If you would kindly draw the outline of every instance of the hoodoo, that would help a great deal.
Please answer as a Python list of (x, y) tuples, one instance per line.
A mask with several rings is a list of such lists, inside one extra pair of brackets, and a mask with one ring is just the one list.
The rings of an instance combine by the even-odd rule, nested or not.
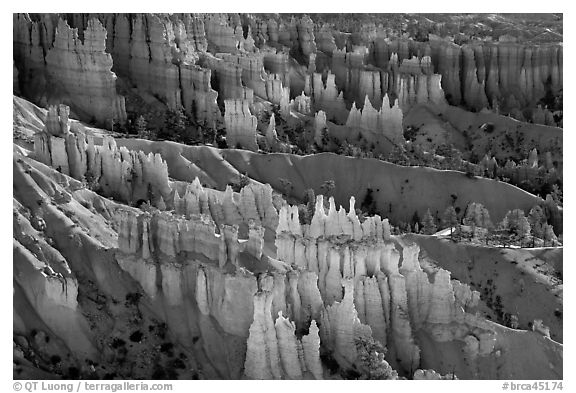
[(143, 14), (13, 14), (13, 379), (222, 379), (295, 380), (382, 379), (434, 380), (473, 379), (563, 380), (563, 281), (562, 14)]

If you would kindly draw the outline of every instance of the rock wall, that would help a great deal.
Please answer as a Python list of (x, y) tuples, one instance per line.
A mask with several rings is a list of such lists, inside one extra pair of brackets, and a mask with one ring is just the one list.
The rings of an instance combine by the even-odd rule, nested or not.
[(187, 113), (194, 116), (197, 121), (211, 124), (221, 119), (216, 103), (218, 94), (210, 85), (211, 71), (196, 64), (200, 55), (207, 51), (206, 35), (203, 18), (188, 14), (167, 16), (159, 14), (107, 14), (99, 17), (106, 25), (108, 36), (113, 38), (107, 43), (114, 60), (114, 69), (123, 77), (128, 78), (140, 91), (150, 93), (159, 98), (168, 108), (175, 109), (183, 108)]
[(323, 146), (323, 135), (327, 130), (327, 124), (326, 113), (323, 111), (319, 111), (315, 114), (314, 121), (314, 140), (318, 146)]
[(384, 136), (394, 143), (401, 143), (404, 141), (402, 124), (403, 118), (402, 110), (399, 106), (397, 99), (394, 103), (394, 107), (390, 107), (388, 95), (385, 95), (382, 101), (381, 109), (378, 111), (373, 107), (367, 95), (366, 96), (363, 109), (357, 109), (354, 103), (351, 109), (346, 122), (346, 126), (361, 130), (361, 134), (369, 141), (374, 139), (374, 136)]
[(429, 104), (441, 108), (445, 107), (447, 104), (441, 85), (441, 75), (435, 74), (428, 75), (421, 73), (412, 75), (408, 74), (397, 74), (395, 81), (395, 91), (400, 107), (404, 113), (408, 112), (414, 104)]
[(68, 108), (65, 106), (53, 107), (48, 111), (45, 130), (36, 134), (34, 140), (34, 154), (39, 161), (79, 180), (87, 180), (99, 185), (103, 194), (130, 203), (142, 200), (146, 201), (162, 210), (168, 209), (184, 215), (209, 214), (218, 225), (238, 225), (253, 222), (274, 230), (278, 222), (278, 213), (272, 202), (272, 190), (270, 186), (252, 183), (242, 188), (240, 193), (233, 193), (232, 189), (228, 186), (225, 192), (204, 189), (198, 179), (184, 186), (169, 181), (167, 164), (159, 154), (146, 154), (141, 151), (130, 151), (124, 147), (118, 148), (113, 137), (105, 137), (101, 146), (95, 146), (93, 137), (78, 130), (73, 133), (69, 131)]
[(52, 43), (53, 39), (53, 32), (47, 29), (47, 24), (32, 20), (28, 14), (14, 14), (13, 16), (13, 58), (14, 64), (18, 72), (19, 79), (22, 89), (21, 93), (37, 102), (41, 102), (43, 95), (43, 91), (46, 87), (46, 66), (44, 56), (45, 50), (48, 50)]
[(116, 94), (116, 76), (112, 71), (112, 56), (105, 52), (106, 30), (98, 19), (90, 19), (83, 34), (85, 40), (81, 43), (76, 29), (71, 29), (65, 21), (59, 20), (55, 35), (53, 46), (46, 55), (46, 67), (49, 83), (55, 85), (57, 90), (63, 89), (61, 101), (72, 106), (73, 110), (84, 119), (91, 117), (99, 124), (107, 125), (112, 121), (122, 123), (126, 120), (125, 103), (124, 98)]
[(75, 134), (70, 132), (59, 137), (45, 131), (35, 134), (35, 154), (44, 163), (58, 169), (65, 174), (70, 175), (79, 180), (89, 179), (99, 185), (105, 195), (113, 196), (129, 203), (140, 199), (147, 200), (152, 200), (154, 204), (163, 204), (170, 199), (171, 191), (168, 181), (168, 167), (159, 154), (151, 154), (147, 155), (142, 152), (132, 152), (123, 147), (117, 148), (115, 140), (111, 137), (105, 137), (102, 146), (95, 146), (93, 137), (79, 131)]
[(353, 91), (351, 98), (355, 101), (361, 103), (363, 98), (367, 97), (376, 107), (381, 103), (382, 97), (382, 91), (386, 91), (381, 80), (381, 73), (377, 70), (368, 70), (352, 69), (350, 73), (350, 80), (349, 84)]
[(217, 104), (218, 92), (212, 89), (211, 84), (211, 76), (212, 70), (195, 65), (182, 64), (180, 67), (180, 82), (182, 90), (182, 95), (183, 105), (186, 112), (194, 115), (196, 120), (208, 125), (212, 125), (221, 120), (222, 116)]
[(298, 35), (297, 26), (297, 22), (296, 17), (292, 16), (289, 22), (280, 21), (278, 25), (278, 41), (279, 43), (292, 49), (297, 48), (298, 42), (297, 43)]
[(243, 38), (241, 25), (235, 29), (234, 27), (229, 25), (224, 15), (219, 14), (209, 16), (205, 21), (205, 28), (208, 46), (208, 50), (215, 53), (236, 53), (239, 51), (240, 43)]
[[(357, 338), (375, 338), (388, 348), (387, 362), (404, 374), (410, 373), (435, 356), (431, 352), (448, 344), (463, 347), (464, 367), (476, 368), (489, 357), (497, 357), (499, 337), (493, 325), (474, 314), (480, 296), (467, 286), (451, 279), (448, 271), (420, 266), (418, 246), (398, 242), (391, 237), (388, 222), (376, 216), (362, 220), (356, 217), (353, 198), (348, 212), (341, 207), (337, 210), (332, 197), (326, 210), (323, 196), (318, 196), (310, 225), (300, 225), (297, 206), (283, 205), (276, 224), (269, 220), (267, 226), (276, 229), (276, 251), (265, 244), (265, 230), (261, 225), (268, 220), (266, 212), (275, 213), (270, 198), (254, 191), (263, 189), (251, 185), (244, 187), (239, 195), (228, 188), (224, 193), (204, 189), (196, 179), (192, 184), (172, 184), (174, 207), (173, 213), (154, 210), (138, 213), (132, 207), (117, 215), (118, 247), (115, 258), (119, 266), (138, 282), (149, 297), (162, 301), (165, 306), (184, 314), (198, 310), (201, 326), (210, 318), (216, 328), (203, 327), (203, 345), (215, 356), (211, 344), (225, 337), (247, 343), (229, 360), (226, 373), (240, 373), (244, 364), (244, 375), (253, 378), (321, 378), (323, 373), (319, 357), (319, 346), (331, 353), (343, 369), (357, 367), (359, 360), (356, 344)], [(102, 159), (102, 167), (113, 168), (115, 162)], [(427, 345), (419, 345), (423, 333), (431, 340)], [(106, 140), (103, 149), (113, 151), (114, 144)], [(128, 160), (131, 153), (119, 149), (118, 154)], [(268, 209), (262, 209), (262, 198), (268, 202)], [(223, 332), (210, 337), (209, 330)], [(217, 350), (219, 357), (229, 353)], [(247, 230), (239, 230), (247, 223)]]
[(241, 80), (246, 86), (254, 91), (254, 94), (263, 98), (267, 98), (266, 87), (266, 81), (267, 77), (264, 70), (263, 55), (261, 54), (250, 54), (236, 55), (227, 53), (225, 54), (219, 54), (218, 57), (222, 58), (225, 62), (229, 63), (241, 70)]
[[(254, 252), (253, 242), (238, 239), (238, 226), (220, 226), (220, 233), (216, 233), (216, 225), (209, 215), (204, 214), (193, 216), (189, 219), (165, 212), (135, 214), (130, 212), (119, 215), (118, 246), (116, 258), (121, 268), (131, 275), (142, 287), (148, 296), (155, 298), (161, 294), (169, 306), (182, 307), (188, 295), (193, 297), (201, 314), (213, 316), (226, 333), (241, 337), (247, 337), (253, 311), (251, 299), (257, 288), (256, 279), (253, 275), (241, 267), (248, 255), (256, 259), (260, 256), (249, 253)], [(252, 232), (250, 237), (259, 236), (261, 254), (263, 231), (258, 231), (257, 236)]]
[(258, 146), (256, 140), (256, 135), (257, 121), (256, 117), (251, 114), (248, 101), (239, 99), (225, 100), (225, 108), (224, 121), (226, 129), (226, 137), (229, 148), (236, 148), (238, 147), (253, 151), (258, 151)]
[[(413, 95), (422, 101), (427, 97), (439, 98), (437, 86), (440, 82), (450, 105), (463, 105), (476, 111), (486, 107), (496, 108), (519, 119), (528, 118), (536, 123), (554, 124), (552, 112), (537, 111), (537, 103), (546, 93), (559, 94), (562, 85), (563, 47), (558, 45), (523, 45), (510, 41), (473, 43), (460, 46), (435, 37), (426, 42), (389, 38), (384, 30), (366, 25), (346, 39), (348, 46), (337, 33), (324, 26), (317, 25), (307, 16), (286, 21), (271, 19), (265, 20), (257, 16), (173, 14), (169, 16), (157, 14), (76, 14), (63, 16), (70, 25), (79, 28), (78, 37), (102, 41), (114, 60), (113, 68), (120, 76), (129, 78), (138, 88), (156, 95), (170, 108), (182, 108), (202, 121), (213, 121), (212, 116), (206, 115), (205, 106), (213, 108), (213, 94), (204, 94), (211, 91), (205, 76), (194, 79), (187, 68), (195, 64), (215, 71), (221, 84), (217, 88), (221, 100), (236, 98), (250, 99), (252, 93), (242, 88), (242, 82), (257, 95), (276, 104), (280, 103), (282, 88), (290, 88), (288, 51), (313, 74), (317, 66), (325, 73), (326, 58), (331, 59), (330, 69), (334, 74), (334, 87), (328, 80), (324, 99), (313, 95), (317, 105), (316, 110), (324, 110), (330, 119), (342, 124), (345, 119), (336, 120), (341, 106), (338, 91), (342, 92), (348, 107), (355, 101), (360, 106), (367, 94), (374, 108), (379, 109), (382, 97), (387, 93), (391, 97), (405, 94), (399, 105), (403, 108)], [(55, 48), (58, 17), (54, 14), (32, 20), (25, 14), (14, 14), (14, 58), (16, 66), (26, 87), (24, 94), (38, 102), (42, 101), (46, 86), (44, 54)], [(72, 101), (73, 112), (93, 110), (101, 123), (111, 114), (124, 120), (122, 99), (111, 104), (87, 105), (76, 110)], [(243, 71), (201, 59), (209, 52), (223, 54)], [(103, 97), (108, 97), (110, 76), (105, 76), (100, 83)], [(55, 67), (69, 66), (69, 60), (63, 60)], [(95, 17), (101, 21), (95, 28), (90, 20)], [(310, 84), (316, 90), (317, 83), (312, 76)], [(98, 65), (107, 64), (99, 54)], [(332, 55), (316, 57), (318, 51)], [(431, 78), (435, 70), (441, 77)], [(262, 74), (262, 65), (270, 74)], [(293, 90), (299, 93), (300, 87), (294, 85)], [(337, 36), (340, 41), (340, 50), (336, 44)], [(425, 81), (419, 74), (428, 76)]]
[(63, 136), (67, 135), (70, 131), (70, 121), (69, 123), (70, 108), (67, 106), (62, 104), (57, 106), (49, 106), (47, 114), (45, 121), (45, 131), (49, 134), (55, 136)]
[(238, 225), (219, 225), (220, 233), (215, 232), (218, 227), (209, 214), (195, 214), (188, 218), (179, 218), (170, 212), (157, 212), (152, 214), (146, 213), (136, 215), (129, 213), (125, 213), (118, 218), (119, 225), (118, 236), (118, 249), (122, 252), (143, 260), (152, 260), (160, 255), (166, 260), (174, 259), (179, 253), (201, 254), (210, 261), (217, 261), (219, 267), (224, 268), (227, 263), (239, 267), (239, 253), (248, 252), (256, 258), (260, 258), (262, 254), (263, 240), (263, 232), (252, 226), (250, 233), (250, 239), (238, 240)]
[(397, 68), (398, 73), (403, 74), (409, 74), (416, 75), (421, 74), (430, 75), (434, 73), (432, 62), (430, 56), (424, 56), (421, 58), (416, 57), (418, 56), (413, 56), (409, 59), (405, 59), (398, 65), (398, 55), (393, 53), (389, 62), (389, 66), (393, 69)]
[(312, 20), (306, 15), (300, 19), (296, 25), (297, 35), (298, 33), (298, 42), (300, 50), (303, 55), (307, 57), (316, 52), (316, 46), (314, 34), (314, 24)]
[(272, 152), (281, 152), (290, 153), (291, 149), (289, 145), (280, 141), (277, 134), (275, 127), (275, 116), (273, 113), (266, 131), (266, 141), (269, 148)]
[(315, 33), (315, 39), (318, 51), (325, 52), (323, 53), (331, 54), (334, 50), (338, 49), (332, 32), (330, 27), (326, 23)]
[(280, 75), (275, 74), (267, 76), (265, 83), (266, 93), (264, 97), (273, 104), (280, 105), (284, 97), (290, 95), (289, 87), (284, 87), (282, 79)]
[(246, 358), (244, 372), (245, 376), (250, 379), (302, 379), (306, 376), (310, 376), (314, 379), (323, 379), (323, 372), (320, 360), (320, 343), (319, 330), (315, 320), (311, 322), (309, 333), (298, 340), (295, 334), (296, 325), (279, 312), (275, 322), (271, 316), (274, 294), (271, 290), (272, 281), (270, 276), (261, 279), (261, 285), (265, 288), (254, 295), (254, 320), (250, 327), (250, 334), (248, 338)]
[(326, 82), (324, 85), (322, 78), (322, 74), (316, 73), (312, 74), (312, 81), (309, 75), (306, 75), (305, 94), (312, 97), (315, 110), (321, 110), (325, 112), (328, 120), (337, 122), (339, 124), (345, 123), (347, 110), (342, 91), (339, 92), (336, 86), (335, 79), (335, 75), (329, 72), (326, 78)]
[(79, 38), (78, 29), (72, 29), (65, 20), (59, 19), (55, 28), (51, 16), (46, 16), (34, 23), (28, 15), (14, 14), (14, 61), (20, 72), (24, 94), (38, 102), (51, 102), (56, 101), (68, 104), (81, 119), (109, 127), (113, 121), (122, 123), (126, 120), (125, 99), (116, 93), (116, 76), (112, 71), (112, 57), (105, 50), (107, 32), (98, 19), (93, 18), (88, 21), (82, 35), (83, 41)]
[[(366, 68), (366, 54), (361, 52), (346, 52), (346, 50), (335, 49), (332, 54), (332, 61), (331, 70), (335, 75), (336, 86), (344, 92), (344, 97), (349, 103), (354, 101), (361, 102), (366, 94), (373, 96), (382, 91), (382, 81), (379, 75), (380, 71)], [(380, 85), (380, 89), (376, 93), (375, 86)], [(361, 87), (365, 90), (362, 95)]]
[(265, 51), (263, 59), (265, 69), (268, 73), (273, 74), (279, 75), (282, 82), (284, 86), (290, 86), (289, 61), (289, 55), (288, 53), (273, 51)]
[(194, 49), (198, 52), (206, 52), (207, 50), (208, 44), (206, 35), (205, 26), (203, 19), (189, 14), (183, 14), (181, 17), (184, 23), (186, 31), (186, 39), (193, 43)]
[[(364, 329), (358, 324), (365, 324), (371, 328), (370, 335), (388, 347), (391, 353), (399, 359), (399, 367), (404, 370), (416, 369), (420, 361), (420, 348), (416, 345), (415, 336), (417, 331), (425, 330), (438, 342), (464, 340), (469, 335), (485, 334), (487, 340), (492, 340), (494, 334), (486, 322), (472, 314), (479, 301), (479, 294), (465, 285), (452, 283), (449, 272), (441, 269), (435, 272), (423, 272), (418, 259), (419, 249), (417, 245), (404, 245), (400, 254), (392, 241), (387, 220), (381, 220), (378, 216), (370, 217), (361, 223), (354, 213), (354, 201), (352, 197), (349, 214), (342, 207), (337, 211), (332, 197), (327, 215), (324, 209), (322, 196), (318, 196), (313, 217), (310, 225), (300, 226), (296, 207), (281, 207), (276, 237), (277, 257), (290, 265), (316, 273), (318, 277), (318, 289), (327, 312), (321, 325), (321, 339), (333, 344), (326, 344), (342, 356), (341, 365), (352, 364), (355, 358), (355, 351), (352, 347), (350, 332)], [(328, 323), (324, 320), (335, 321), (339, 317), (330, 314), (342, 307), (348, 308), (343, 314), (350, 320)], [(354, 310), (352, 314), (350, 302), (353, 302)], [(342, 285), (346, 288), (342, 298)]]
[[(241, 69), (241, 83), (235, 85), (241, 89), (244, 85), (253, 91), (254, 94), (279, 106), (284, 87), (284, 82), (289, 80), (284, 72), (282, 65), (273, 64), (273, 68), (277, 68), (280, 74), (267, 74), (264, 67), (264, 53), (253, 53), (240, 55), (226, 54), (217, 55), (231, 65), (223, 68), (220, 72), (225, 75), (233, 74), (232, 68), (238, 72), (238, 68)], [(237, 93), (233, 93), (229, 98), (239, 98)], [(238, 81), (238, 77), (234, 77), (234, 81)], [(229, 79), (226, 75), (223, 78)]]
[(329, 349), (333, 350), (334, 355), (339, 364), (344, 367), (353, 365), (357, 360), (357, 353), (355, 339), (361, 337), (367, 338), (372, 336), (371, 328), (360, 321), (357, 314), (354, 302), (354, 286), (351, 280), (344, 280), (342, 283), (344, 287), (344, 296), (341, 302), (337, 301), (323, 310), (321, 318), (322, 324), (321, 335), (321, 339)]
[(174, 54), (176, 47), (173, 25), (162, 19), (158, 15), (150, 14), (143, 15), (138, 14), (132, 19), (129, 64), (129, 77), (140, 90), (149, 92), (161, 98), (164, 103), (170, 108), (177, 109), (182, 106), (182, 100), (180, 86), (178, 65), (173, 64)]
[(17, 95), (20, 94), (19, 79), (18, 74), (18, 70), (13, 62), (13, 94)]
[[(27, 306), (14, 309), (14, 332), (18, 331), (20, 326), (17, 321), (21, 324), (28, 318), (39, 318), (43, 327), (61, 339), (63, 343), (79, 357), (91, 357), (96, 355), (97, 351), (86, 334), (88, 323), (78, 307), (78, 281), (68, 271), (56, 272), (51, 268), (50, 264), (43, 261), (44, 257), (50, 253), (59, 254), (59, 252), (46, 244), (42, 246), (43, 250), (38, 253), (32, 251), (26, 241), (18, 235), (19, 239), (13, 239), (14, 283), (15, 299), (23, 295)], [(15, 230), (20, 229), (26, 218), (19, 214), (14, 210), (18, 222), (15, 226)], [(66, 260), (61, 255), (57, 255), (61, 258), (59, 262)], [(22, 304), (22, 300), (15, 300), (20, 304)], [(47, 339), (43, 344), (49, 343)]]
[[(563, 47), (556, 45), (531, 46), (510, 42), (501, 42), (485, 44), (468, 44), (461, 47), (440, 42), (431, 42), (433, 62), (438, 63), (437, 71), (443, 75), (442, 85), (446, 93), (450, 97), (449, 102), (454, 105), (463, 104), (477, 109), (487, 101), (493, 107), (495, 99), (502, 110), (509, 111), (516, 108), (534, 107), (537, 101), (545, 95), (547, 90), (555, 94), (562, 88), (562, 69)], [(459, 91), (464, 91), (463, 97)]]
[[(138, 212), (132, 207), (117, 215), (118, 235), (117, 264), (140, 284), (148, 297), (165, 300), (167, 307), (197, 307), (201, 321), (213, 320), (224, 333), (246, 339), (246, 357), (241, 360), (246, 378), (323, 378), (319, 349), (330, 351), (343, 368), (353, 367), (358, 361), (355, 339), (372, 337), (387, 347), (391, 364), (408, 374), (419, 367), (434, 345), (421, 345), (421, 333), (436, 343), (458, 342), (467, 361), (476, 364), (496, 351), (496, 334), (492, 325), (474, 314), (480, 296), (467, 286), (451, 279), (449, 271), (420, 266), (418, 246), (403, 244), (391, 236), (388, 221), (377, 216), (360, 219), (355, 212), (355, 199), (351, 198), (348, 212), (329, 198), (327, 210), (322, 195), (316, 198), (315, 211), (309, 225), (301, 225), (297, 206), (284, 205), (279, 212), (273, 207), (271, 187), (251, 184), (234, 193), (230, 186), (223, 192), (203, 188), (198, 179), (189, 184), (170, 181), (166, 163), (161, 156), (118, 148), (113, 138), (105, 137), (102, 146), (95, 146), (92, 136), (70, 131), (66, 106), (49, 109), (45, 130), (35, 136), (35, 155), (43, 162), (77, 178), (96, 181), (104, 194), (128, 202), (148, 200), (161, 211)], [(242, 35), (242, 22), (231, 17), (227, 20), (207, 19), (207, 46), (226, 47), (234, 43), (237, 54), (218, 57), (205, 55), (206, 68), (183, 61), (178, 67), (178, 85), (166, 83), (165, 98), (176, 105), (181, 101), (187, 110), (208, 121), (217, 119), (216, 92), (210, 88), (211, 69), (223, 80), (235, 80), (228, 94), (244, 96), (224, 101), (229, 145), (256, 149), (256, 119), (250, 112), (247, 90), (280, 101), (283, 116), (290, 111), (280, 71), (272, 80), (262, 77), (266, 57), (244, 55), (252, 43)], [(346, 85), (358, 81), (357, 89), (365, 98), (362, 111), (353, 106), (346, 125), (363, 130), (374, 130), (393, 141), (402, 141), (402, 107), (408, 108), (415, 103), (443, 104), (440, 76), (432, 73), (435, 67), (427, 58), (409, 57), (414, 48), (400, 46), (388, 60), (389, 74), (365, 68), (366, 51), (344, 53), (335, 49), (335, 55), (344, 59), (324, 85), (321, 74), (313, 74), (307, 85), (315, 104), (324, 102), (329, 108), (343, 105), (342, 93), (336, 95), (339, 72)], [(144, 51), (144, 44), (159, 64), (147, 66), (130, 57), (126, 67), (137, 67), (139, 75), (170, 74), (173, 60), (204, 47), (198, 18), (179, 23), (156, 17), (149, 20), (136, 17), (129, 47)], [(267, 40), (295, 45), (313, 61), (315, 49), (309, 22), (304, 19), (279, 26), (275, 31), (273, 23), (258, 27), (259, 44)], [(75, 285), (50, 276), (42, 292), (46, 297), (73, 310)], [(387, 93), (378, 111), (370, 101), (392, 87), (399, 97), (391, 109)], [(310, 97), (303, 94), (291, 103), (301, 113), (312, 113)], [(315, 139), (321, 138), (328, 116), (322, 110), (315, 116)], [(476, 92), (487, 89), (473, 73), (464, 77)], [(266, 136), (270, 144), (279, 146), (272, 117)], [(446, 84), (451, 90), (458, 82), (449, 71)], [(88, 28), (82, 45), (93, 42)], [(137, 41), (148, 34), (155, 35), (147, 43)], [(446, 59), (440, 68), (449, 69), (453, 60)], [(508, 74), (499, 85), (512, 86)], [(271, 247), (270, 230), (275, 231), (275, 248)], [(117, 17), (115, 31), (127, 21)], [(190, 29), (198, 30), (193, 40), (187, 36)], [(531, 167), (537, 167), (537, 159), (531, 156)], [(418, 377), (436, 377), (423, 371)], [(465, 64), (473, 60), (468, 50)], [(251, 88), (242, 87), (242, 81), (252, 84)], [(361, 34), (372, 37), (370, 28)]]
[(267, 184), (263, 185), (252, 183), (243, 187), (239, 193), (233, 192), (231, 187), (227, 186), (226, 190), (222, 192), (202, 187), (199, 181), (197, 177), (192, 183), (186, 183), (184, 188), (173, 190), (173, 201), (170, 206), (173, 206), (175, 213), (189, 218), (195, 215), (202, 214), (209, 215), (218, 227), (222, 225), (246, 225), (250, 227), (253, 224), (264, 227), (270, 230), (274, 230), (278, 224), (278, 213), (273, 203), (272, 188)]
[(188, 14), (170, 16), (150, 14), (137, 14), (131, 15), (117, 14), (108, 30), (114, 37), (112, 52), (115, 67), (121, 75), (129, 78), (139, 90), (150, 92), (161, 99), (170, 109), (182, 108), (200, 122), (211, 125), (222, 119), (216, 103), (219, 94), (211, 86), (212, 69), (201, 67), (197, 60), (207, 51), (208, 46), (204, 20), (200, 17)]
[(312, 113), (312, 105), (310, 97), (306, 96), (304, 92), (302, 92), (301, 95), (297, 96), (294, 100), (291, 100), (290, 105), (294, 110), (302, 114), (309, 115), (313, 114)]
[(422, 63), (426, 56), (430, 57), (430, 69), (442, 75), (442, 87), (451, 105), (463, 105), (474, 110), (479, 110), (487, 106), (494, 107), (496, 101), (498, 107), (509, 114), (515, 109), (535, 108), (538, 100), (542, 98), (548, 89), (553, 94), (557, 94), (562, 85), (563, 49), (562, 45), (526, 45), (513, 42), (481, 42), (459, 45), (435, 37), (426, 43), (403, 39), (388, 40), (383, 38), (377, 38), (373, 41), (371, 56), (373, 64), (385, 70), (401, 63), (401, 72), (417, 69), (417, 62)]
[(252, 103), (253, 101), (254, 91), (242, 84), (242, 76), (243, 72), (242, 67), (232, 62), (225, 61), (224, 59), (210, 55), (206, 55), (200, 59), (199, 64), (204, 68), (210, 69), (216, 74), (218, 82), (217, 88), (220, 99), (224, 101), (228, 99), (245, 99)]

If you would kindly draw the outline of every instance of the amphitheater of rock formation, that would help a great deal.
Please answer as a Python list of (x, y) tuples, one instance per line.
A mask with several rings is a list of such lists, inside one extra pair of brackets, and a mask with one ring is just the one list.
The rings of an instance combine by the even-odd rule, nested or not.
[(563, 380), (563, 291), (562, 14), (25, 14), (13, 14), (13, 379), (442, 379)]

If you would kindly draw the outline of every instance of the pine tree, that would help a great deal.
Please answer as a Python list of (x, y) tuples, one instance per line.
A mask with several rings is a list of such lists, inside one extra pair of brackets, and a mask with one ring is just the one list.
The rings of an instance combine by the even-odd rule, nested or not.
[(558, 206), (562, 206), (563, 204), (563, 192), (561, 188), (556, 184), (553, 184), (552, 189), (552, 193), (550, 194), (552, 198), (552, 199)]
[(135, 121), (134, 123), (134, 127), (137, 134), (139, 138), (146, 139), (150, 138), (149, 137), (149, 132), (147, 129), (147, 123), (145, 119), (141, 114)]
[(394, 380), (398, 378), (397, 372), (392, 369), (385, 359), (385, 357), (387, 350), (377, 341), (370, 337), (359, 336), (354, 340), (358, 355), (359, 365), (365, 375), (366, 378), (372, 380)]
[(479, 221), (479, 212), (475, 203), (472, 203), (467, 206), (466, 212), (463, 219), (463, 224), (471, 227), (473, 235), (475, 238), (477, 221)]
[(404, 147), (399, 145), (396, 145), (390, 153), (387, 159), (387, 161), (394, 163), (394, 164), (406, 166), (410, 164), (410, 160), (408, 156)]
[(544, 234), (544, 243), (545, 247), (548, 243), (551, 247), (557, 244), (558, 240), (553, 230), (552, 226), (548, 224), (544, 224), (543, 226)]
[(182, 109), (168, 109), (165, 114), (164, 123), (162, 128), (158, 134), (159, 137), (169, 140), (175, 141), (179, 141), (185, 138), (186, 130), (186, 122), (187, 118)]
[(477, 204), (481, 207), (480, 211), (479, 220), (479, 226), (488, 229), (486, 230), (491, 230), (494, 226), (491, 220), (489, 212), (482, 204)]
[(544, 226), (546, 224), (546, 216), (544, 211), (539, 205), (535, 205), (530, 211), (528, 218), (528, 220), (531, 226), (531, 231), (532, 235), (543, 240), (545, 231)]
[(320, 187), (323, 191), (324, 189), (324, 194), (327, 198), (328, 197), (333, 189), (335, 189), (335, 181), (333, 180), (326, 180)]
[(428, 235), (432, 235), (433, 234), (437, 231), (437, 227), (435, 223), (434, 217), (432, 215), (429, 208), (428, 208), (422, 220), (424, 234)]
[(463, 220), (464, 225), (468, 225), (472, 227), (473, 236), (476, 236), (476, 227), (485, 228), (489, 230), (493, 227), (488, 210), (480, 203), (473, 202), (468, 205), (466, 211), (465, 216)]
[(326, 150), (330, 141), (330, 138), (328, 132), (328, 128), (326, 127), (322, 129), (321, 134), (321, 147), (320, 145), (321, 151), (322, 151)]
[(530, 232), (530, 224), (524, 214), (524, 211), (520, 209), (515, 209), (508, 212), (503, 220), (500, 225), (501, 228), (508, 231), (511, 234), (513, 234), (519, 237), (521, 244), (522, 240), (526, 238)]
[(405, 232), (408, 233), (412, 233), (412, 228), (410, 224), (411, 223), (406, 223), (405, 226)]
[(280, 178), (279, 180), (282, 186), (285, 198), (288, 198), (290, 191), (292, 187), (292, 183), (288, 180), (284, 178)]
[(306, 192), (306, 202), (307, 220), (308, 224), (310, 224), (315, 212), (315, 195), (314, 190), (310, 188)]
[(151, 183), (148, 183), (147, 190), (147, 198), (150, 205), (153, 205), (155, 200), (154, 192)]
[(417, 211), (414, 212), (410, 225), (415, 228), (417, 223), (420, 227), (420, 218)]
[[(370, 215), (376, 214), (376, 201), (374, 200), (372, 188), (367, 188), (365, 196), (363, 200), (362, 201), (361, 206), (362, 210), (367, 212)], [(390, 206), (390, 213), (391, 211), (391, 204)]]
[(450, 234), (451, 240), (453, 237), (453, 227), (457, 225), (458, 221), (457, 214), (453, 206), (448, 206), (450, 207), (447, 207), (443, 214), (443, 223), (446, 227), (450, 227)]

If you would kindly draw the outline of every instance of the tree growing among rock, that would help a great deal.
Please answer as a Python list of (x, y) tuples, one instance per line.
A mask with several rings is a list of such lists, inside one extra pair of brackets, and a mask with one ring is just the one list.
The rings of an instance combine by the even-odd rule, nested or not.
[(547, 223), (546, 216), (544, 211), (539, 205), (535, 205), (530, 211), (528, 217), (528, 221), (531, 227), (531, 232), (533, 236), (542, 239), (544, 238), (545, 230), (544, 225), (548, 224)]
[(412, 219), (410, 223), (411, 227), (414, 228), (414, 232), (417, 233), (418, 233), (419, 228), (421, 227), (420, 222), (420, 218), (417, 211), (415, 211), (413, 215)]
[(544, 234), (543, 238), (544, 240), (544, 246), (551, 245), (549, 246), (554, 246), (558, 243), (558, 239), (555, 234), (552, 226), (548, 224), (544, 224), (543, 228)]
[(554, 202), (559, 206), (563, 206), (563, 193), (562, 189), (557, 185), (559, 184), (554, 184), (552, 187), (551, 197)]
[(320, 189), (322, 189), (325, 196), (330, 196), (331, 191), (335, 189), (335, 181), (333, 180), (326, 180), (320, 187)]
[(186, 128), (187, 118), (185, 114), (182, 109), (168, 109), (165, 114), (163, 127), (161, 129), (158, 133), (158, 137), (168, 140), (186, 143), (192, 142), (191, 141)]
[(308, 224), (310, 223), (314, 215), (315, 211), (315, 195), (314, 190), (310, 188), (306, 192), (305, 196), (306, 208), (306, 219)]
[(528, 220), (525, 216), (524, 211), (520, 209), (515, 209), (508, 212), (500, 224), (500, 228), (504, 230), (508, 231), (508, 233), (516, 236), (519, 238), (521, 244), (524, 239), (529, 235), (531, 229), (530, 224)]
[(330, 142), (330, 138), (327, 127), (324, 127), (321, 132), (321, 146), (318, 146), (318, 150), (320, 151), (324, 151), (327, 149), (328, 145)]
[(376, 214), (376, 201), (374, 200), (373, 193), (373, 189), (371, 188), (367, 188), (365, 197), (364, 198), (361, 204), (362, 211), (366, 211), (369, 215), (373, 215)]
[(149, 130), (147, 130), (147, 122), (144, 117), (141, 114), (134, 122), (134, 129), (136, 132), (139, 138), (146, 139), (150, 138), (149, 137)]
[(463, 222), (464, 225), (469, 225), (472, 229), (473, 236), (475, 237), (477, 233), (476, 229), (477, 227), (484, 228), (490, 230), (493, 226), (490, 217), (489, 211), (480, 203), (473, 202), (468, 205)]
[(235, 192), (240, 192), (244, 187), (249, 185), (250, 183), (250, 179), (245, 172), (244, 174), (240, 173), (238, 173), (238, 180), (235, 181), (230, 183), (229, 184)]
[(279, 181), (281, 183), (283, 190), (283, 195), (287, 198), (289, 195), (290, 191), (292, 188), (293, 187), (291, 182), (288, 180), (284, 178), (280, 178)]
[(385, 360), (386, 349), (377, 341), (370, 337), (355, 337), (355, 343), (358, 355), (358, 364), (364, 375), (367, 379), (374, 380), (394, 380), (398, 378), (398, 374)]
[(443, 214), (442, 219), (443, 223), (445, 227), (450, 227), (450, 236), (452, 240), (453, 238), (453, 229), (458, 223), (458, 219), (457, 214), (453, 206), (448, 206), (450, 207), (447, 207)]
[(410, 165), (410, 159), (404, 147), (399, 145), (396, 145), (390, 153), (387, 159), (390, 162), (399, 165), (407, 166)]
[(422, 219), (423, 232), (427, 235), (431, 235), (435, 233), (437, 231), (437, 227), (435, 223), (434, 217), (432, 215), (429, 208), (426, 212)]

